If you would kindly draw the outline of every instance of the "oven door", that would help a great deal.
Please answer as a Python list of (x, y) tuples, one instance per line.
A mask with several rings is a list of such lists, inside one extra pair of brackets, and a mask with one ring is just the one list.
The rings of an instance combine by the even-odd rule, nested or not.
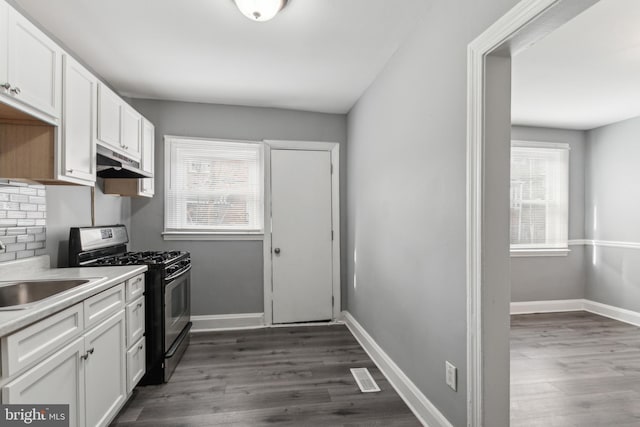
[(165, 286), (165, 339), (164, 351), (166, 353), (179, 335), (190, 321), (190, 273), (191, 265), (189, 267), (176, 275), (167, 279), (167, 283)]

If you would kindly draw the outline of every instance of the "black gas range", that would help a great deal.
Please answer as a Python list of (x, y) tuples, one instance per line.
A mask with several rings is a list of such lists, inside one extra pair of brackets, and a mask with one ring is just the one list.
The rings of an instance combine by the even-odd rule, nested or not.
[(148, 270), (145, 274), (145, 284), (146, 328), (145, 332), (146, 348), (146, 373), (139, 384), (143, 385), (167, 382), (189, 344), (189, 331), (191, 327), (190, 314), (190, 278), (191, 262), (189, 253), (181, 251), (141, 251), (137, 252), (127, 251), (128, 235), (125, 225), (114, 225), (97, 227), (75, 227), (70, 229), (69, 244), (69, 266), (95, 267), (133, 265), (147, 265)]

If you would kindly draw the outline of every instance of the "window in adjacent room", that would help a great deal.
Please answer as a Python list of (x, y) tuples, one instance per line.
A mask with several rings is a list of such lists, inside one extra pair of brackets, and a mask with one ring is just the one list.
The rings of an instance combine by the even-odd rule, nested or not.
[(569, 148), (568, 144), (513, 141), (511, 149), (511, 200), (510, 233), (512, 255), (566, 254), (568, 250), (568, 194)]
[(165, 238), (168, 235), (263, 234), (263, 179), (263, 148), (262, 143), (209, 140), (166, 136), (165, 142)]

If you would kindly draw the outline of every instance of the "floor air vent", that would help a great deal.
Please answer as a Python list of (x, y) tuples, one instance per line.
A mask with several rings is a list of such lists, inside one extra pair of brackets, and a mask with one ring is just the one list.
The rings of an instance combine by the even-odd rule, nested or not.
[(379, 392), (380, 389), (375, 381), (370, 374), (367, 368), (351, 368), (351, 372), (357, 383), (362, 393), (375, 392)]

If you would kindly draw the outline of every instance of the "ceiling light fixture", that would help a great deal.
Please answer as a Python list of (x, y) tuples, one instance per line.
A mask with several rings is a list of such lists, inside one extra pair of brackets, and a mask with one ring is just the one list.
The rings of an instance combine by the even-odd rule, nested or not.
[(238, 8), (245, 16), (253, 21), (264, 22), (271, 19), (286, 5), (288, 0), (233, 0)]

